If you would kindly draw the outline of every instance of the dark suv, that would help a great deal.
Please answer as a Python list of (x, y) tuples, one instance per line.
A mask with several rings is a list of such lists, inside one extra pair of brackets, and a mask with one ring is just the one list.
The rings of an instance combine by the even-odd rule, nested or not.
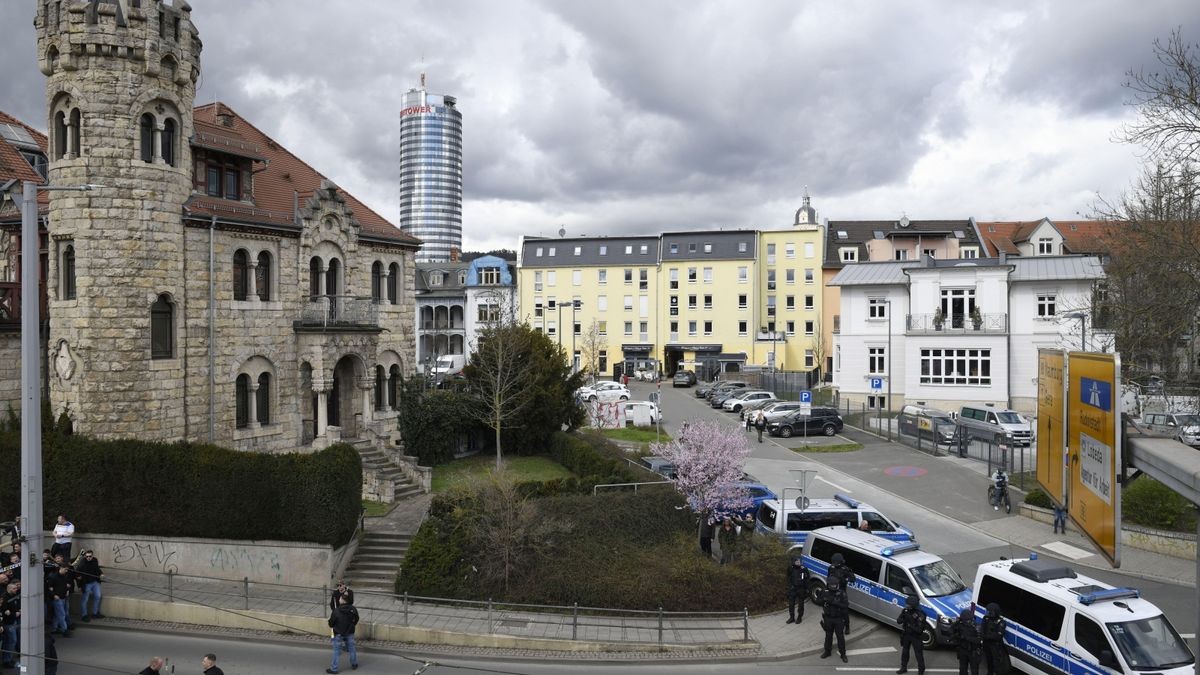
[(791, 412), (768, 425), (768, 433), (773, 436), (780, 436), (786, 438), (796, 435), (818, 435), (833, 436), (843, 430), (843, 420), (835, 409), (814, 407), (808, 416), (802, 416), (799, 410)]
[(680, 369), (674, 374), (672, 382), (673, 387), (687, 387), (696, 384), (696, 374), (692, 371)]

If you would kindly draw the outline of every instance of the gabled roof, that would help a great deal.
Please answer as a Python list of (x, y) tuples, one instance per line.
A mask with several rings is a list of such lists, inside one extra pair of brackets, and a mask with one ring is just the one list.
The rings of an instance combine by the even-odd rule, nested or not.
[[(415, 290), (422, 295), (437, 294), (463, 296), (466, 284), (459, 282), (460, 273), (466, 273), (473, 263), (460, 261), (438, 261), (416, 263)], [(429, 283), (430, 274), (444, 274), (445, 278), (441, 284), (433, 285)]]
[(822, 265), (827, 269), (843, 267), (838, 248), (855, 247), (858, 251), (858, 261), (868, 261), (867, 242), (881, 237), (914, 236), (945, 237), (958, 239), (960, 245), (971, 246), (981, 245), (974, 223), (970, 219), (958, 220), (907, 220), (906, 226), (895, 220), (828, 221), (825, 236), (825, 258)]
[(1020, 255), (1018, 244), (1028, 242), (1034, 231), (1044, 222), (1048, 222), (1062, 237), (1064, 245), (1064, 253), (1081, 254), (1107, 254), (1108, 244), (1105, 238), (1124, 223), (1114, 221), (1080, 220), (1071, 221), (1043, 218), (1035, 221), (1016, 221), (978, 222), (979, 231), (989, 248), (989, 255), (994, 256), (1002, 252), (1012, 255)]
[(1018, 244), (1026, 241), (1044, 220), (1034, 221), (1012, 221), (982, 222), (978, 223), (980, 234), (988, 251), (988, 255), (993, 257), (1002, 252), (1013, 255), (1020, 255)]
[[(20, 153), (20, 149), (35, 149), (18, 146), (8, 139), (6, 134), (0, 133), (0, 185), (11, 180), (32, 181), (40, 184), (46, 182)], [(37, 130), (5, 112), (0, 110), (0, 124), (12, 126), (18, 133), (23, 132), (31, 137), (37, 149), (44, 155), (48, 155), (48, 138)], [(48, 193), (41, 189), (38, 193), (39, 213), (45, 214), (48, 210)], [(0, 205), (0, 214), (19, 217), (19, 209), (10, 202), (5, 205)]]
[(1064, 240), (1064, 248), (1071, 253), (1105, 255), (1109, 254), (1110, 243), (1107, 238), (1117, 233), (1128, 224), (1120, 221), (1085, 220), (1081, 221), (1052, 221)]
[[(223, 103), (218, 102), (194, 108), (194, 117), (197, 134), (196, 145), (215, 149), (235, 155), (256, 157), (266, 161), (266, 166), (256, 169), (254, 181), (254, 205), (195, 194), (186, 205), (190, 213), (234, 218), (241, 221), (283, 224), (293, 222), (294, 214), (293, 202), (294, 192), (298, 192), (301, 202), (307, 199), (329, 179), (260, 130)], [(359, 224), (362, 236), (418, 246), (419, 240), (405, 233), (351, 195), (338, 189)], [(217, 115), (228, 116), (231, 125), (222, 124)]]

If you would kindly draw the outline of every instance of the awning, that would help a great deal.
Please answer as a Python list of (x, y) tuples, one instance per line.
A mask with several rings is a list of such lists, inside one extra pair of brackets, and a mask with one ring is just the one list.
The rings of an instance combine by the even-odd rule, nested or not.
[(747, 354), (744, 352), (738, 352), (736, 353), (721, 353), (717, 355), (717, 360), (723, 362), (745, 362), (747, 359)]

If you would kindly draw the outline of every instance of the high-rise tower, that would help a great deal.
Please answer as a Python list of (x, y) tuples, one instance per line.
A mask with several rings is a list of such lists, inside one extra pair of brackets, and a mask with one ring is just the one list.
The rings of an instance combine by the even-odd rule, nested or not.
[(184, 435), (183, 387), (189, 331), (182, 314), (185, 252), (182, 207), (194, 187), (189, 139), (193, 134), (193, 107), (201, 47), (186, 0), (89, 0), (85, 2), (39, 2), (35, 21), (40, 69), (45, 75), (50, 143), (49, 183), (61, 186), (98, 184), (104, 187), (87, 193), (49, 191), (49, 257), (46, 298), (49, 304), (50, 390), (55, 413), (68, 406), (79, 431), (101, 437), (136, 436), (146, 439), (178, 438)]
[(417, 262), (448, 261), (452, 248), (462, 249), (462, 118), (454, 97), (428, 94), (425, 87), (425, 77), (422, 73), (420, 87), (411, 89), (404, 95), (403, 108), (400, 113), (400, 226), (403, 231), (422, 240), (424, 244), (417, 254)]

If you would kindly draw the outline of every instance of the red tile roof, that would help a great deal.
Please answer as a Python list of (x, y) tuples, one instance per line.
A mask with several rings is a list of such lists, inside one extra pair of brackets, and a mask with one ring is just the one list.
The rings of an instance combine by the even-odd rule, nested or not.
[[(260, 156), (268, 160), (267, 166), (256, 173), (254, 181), (254, 205), (197, 195), (188, 202), (190, 212), (272, 223), (292, 223), (294, 191), (298, 191), (302, 205), (328, 179), (308, 164), (290, 152), (223, 103), (218, 102), (194, 108), (194, 116), (197, 132), (206, 147), (211, 147), (210, 139), (243, 145), (225, 151), (244, 156), (255, 150), (254, 156)], [(364, 235), (410, 245), (419, 245), (419, 240), (404, 232), (348, 193), (338, 190), (358, 222)], [(229, 116), (233, 126), (227, 126), (218, 120), (218, 113)]]
[[(43, 184), (45, 181), (22, 156), (16, 147), (0, 136), (0, 184), (13, 179), (21, 181), (28, 180)], [(37, 143), (43, 153), (48, 153), (48, 140), (46, 136), (37, 130), (5, 112), (0, 110), (0, 124), (8, 124), (20, 127), (28, 131)], [(39, 191), (38, 195), (39, 207), (39, 212), (44, 213), (48, 211), (48, 196), (46, 191)], [(19, 215), (19, 210), (14, 209), (10, 203), (5, 206), (0, 206), (0, 212), (6, 216)]]
[(1108, 239), (1119, 232), (1127, 223), (1119, 221), (1109, 221), (1086, 220), (1082, 221), (1053, 221), (1064, 241), (1064, 246), (1070, 253), (1083, 254), (1110, 254), (1110, 245)]
[(1037, 219), (1036, 221), (1016, 221), (978, 222), (979, 231), (988, 249), (988, 255), (994, 257), (1001, 253), (1019, 255), (1018, 244), (1027, 240), (1032, 233), (1042, 221)]

